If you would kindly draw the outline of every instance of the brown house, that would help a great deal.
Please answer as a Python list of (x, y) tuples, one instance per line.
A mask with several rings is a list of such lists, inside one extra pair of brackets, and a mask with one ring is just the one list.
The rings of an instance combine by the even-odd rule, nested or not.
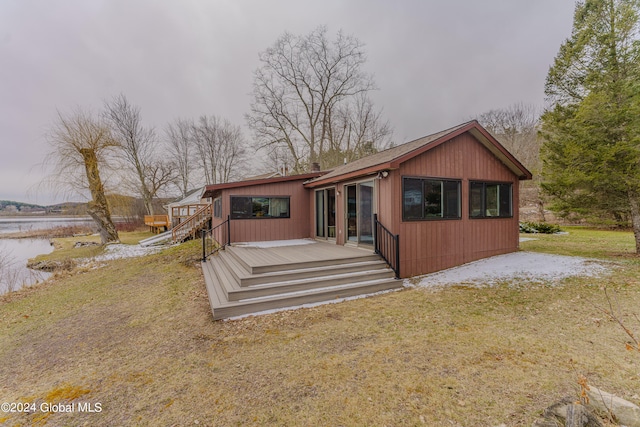
[(404, 278), (433, 272), (490, 256), (516, 251), (518, 247), (518, 216), (519, 180), (531, 179), (531, 173), (475, 120), (383, 151), (328, 171), (207, 186), (204, 196), (213, 199), (213, 228), (224, 223), (229, 243), (310, 238), (343, 247), (363, 248), (380, 255), (394, 270), (396, 277)]
[(516, 251), (518, 247), (518, 218), (519, 180), (531, 179), (532, 174), (475, 120), (447, 130), (412, 141), (336, 168), (331, 171), (207, 186), (205, 197), (213, 197), (214, 210), (213, 227), (229, 217), (231, 242), (316, 238), (342, 245), (353, 245), (374, 248), (374, 213), (379, 222), (393, 234), (399, 236), (399, 270), (402, 278), (433, 272), (486, 257)]

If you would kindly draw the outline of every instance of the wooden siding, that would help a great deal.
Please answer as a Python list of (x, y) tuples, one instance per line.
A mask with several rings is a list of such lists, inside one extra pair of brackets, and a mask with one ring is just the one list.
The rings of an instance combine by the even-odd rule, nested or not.
[[(515, 251), (518, 247), (518, 220), (519, 180), (517, 175), (470, 133), (466, 132), (400, 164), (398, 169), (389, 170), (387, 178), (376, 179), (374, 175), (368, 178), (361, 177), (357, 180), (336, 182), (336, 244), (344, 244), (346, 239), (345, 222), (345, 184), (353, 182), (375, 179), (375, 208), (380, 220), (392, 233), (400, 235), (400, 270), (402, 278), (433, 272), (486, 257)], [(225, 220), (230, 212), (230, 196), (290, 196), (290, 218), (231, 220), (231, 242), (289, 239), (315, 237), (315, 193), (313, 188), (305, 188), (302, 180), (284, 182), (275, 182), (230, 188), (213, 189), (214, 197), (222, 196), (222, 219), (216, 218), (212, 220), (214, 226)], [(461, 180), (461, 220), (402, 221), (402, 181), (405, 176), (415, 177), (452, 179)], [(512, 183), (513, 218), (469, 219), (469, 182), (474, 181)]]
[[(490, 256), (516, 251), (518, 247), (518, 221), (519, 179), (504, 164), (470, 134), (465, 133), (419, 156), (413, 158), (402, 164), (380, 183), (380, 200), (393, 200), (389, 208), (384, 202), (379, 203), (379, 218), (392, 232), (400, 234), (401, 276), (406, 277), (429, 273)], [(461, 220), (402, 221), (402, 176), (461, 179)], [(469, 182), (474, 180), (483, 181), (508, 182), (513, 183), (513, 218), (469, 219)], [(388, 192), (394, 193), (394, 197), (389, 197)]]
[(246, 187), (221, 189), (222, 203), (222, 218), (213, 218), (213, 227), (224, 221), (230, 213), (230, 197), (235, 196), (283, 197), (290, 197), (290, 218), (242, 219), (231, 219), (231, 242), (261, 241), (294, 239), (311, 237), (310, 223), (309, 219), (312, 215), (310, 210), (312, 193), (303, 187), (302, 180), (295, 181), (271, 183)]

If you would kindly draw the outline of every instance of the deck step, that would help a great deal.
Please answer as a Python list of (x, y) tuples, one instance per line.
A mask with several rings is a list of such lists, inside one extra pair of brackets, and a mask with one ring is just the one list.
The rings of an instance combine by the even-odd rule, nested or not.
[(317, 278), (310, 278), (253, 286), (229, 291), (227, 295), (229, 301), (249, 299), (258, 297), (271, 296), (275, 294), (282, 295), (289, 292), (305, 291), (311, 289), (326, 288), (334, 286), (339, 286), (347, 284), (354, 284), (365, 281), (394, 278), (394, 273), (389, 269), (384, 270), (376, 270), (365, 272), (357, 272), (345, 273)]
[(241, 263), (236, 257), (226, 251), (223, 251), (218, 254), (224, 258), (227, 267), (238, 283), (240, 287), (244, 287), (301, 279), (318, 277), (319, 274), (332, 275), (351, 272), (361, 271), (365, 271), (388, 268), (387, 264), (378, 257), (374, 260), (358, 261), (349, 263), (337, 264), (332, 264), (320, 267), (300, 268), (289, 270), (252, 274), (248, 271), (245, 263)]
[[(299, 257), (291, 255), (291, 251), (275, 251), (268, 253), (253, 253), (241, 250), (234, 253), (232, 246), (214, 255), (202, 263), (202, 267), (214, 319), (219, 319), (264, 311), (327, 301), (402, 287), (402, 281), (394, 278), (395, 274), (378, 255), (366, 251), (337, 249), (334, 259), (330, 259), (332, 248), (328, 252), (326, 246), (318, 246), (319, 253), (318, 260), (313, 261), (313, 249), (301, 248), (307, 250)], [(269, 267), (272, 271), (264, 271), (257, 273), (238, 254), (243, 254), (255, 264), (269, 259), (277, 261), (299, 258), (298, 262), (276, 262), (269, 266), (263, 263), (262, 267)]]
[[(372, 253), (363, 251), (362, 255), (329, 259), (306, 261), (274, 263), (263, 265), (249, 265), (242, 257), (241, 253), (233, 246), (228, 246), (227, 251), (234, 256), (239, 263), (242, 264), (247, 271), (252, 274), (256, 274), (312, 268), (319, 268), (342, 264), (347, 264), (362, 261), (371, 261), (380, 260), (379, 256)], [(305, 251), (302, 247), (301, 251)]]
[(226, 301), (226, 297), (222, 292), (219, 279), (211, 263), (206, 262), (202, 262), (201, 264), (206, 286), (207, 292), (212, 309), (215, 307), (219, 307), (223, 305)]
[(212, 305), (213, 316), (216, 320), (274, 309), (291, 307), (318, 302), (328, 302), (337, 299), (360, 295), (364, 295), (386, 290), (396, 289), (402, 287), (402, 281), (395, 279), (379, 279), (375, 280), (339, 286), (286, 293), (275, 296), (268, 296), (229, 302), (221, 304), (217, 306)]

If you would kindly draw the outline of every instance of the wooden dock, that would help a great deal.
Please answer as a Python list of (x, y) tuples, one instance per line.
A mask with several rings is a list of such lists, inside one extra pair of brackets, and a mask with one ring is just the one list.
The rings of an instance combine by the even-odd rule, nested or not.
[(203, 262), (203, 271), (214, 318), (219, 319), (316, 302), (329, 301), (339, 298), (372, 293), (402, 287), (402, 281), (394, 279), (394, 273), (381, 258), (372, 251), (320, 242), (312, 242), (312, 244), (263, 248), (239, 245), (230, 246)]

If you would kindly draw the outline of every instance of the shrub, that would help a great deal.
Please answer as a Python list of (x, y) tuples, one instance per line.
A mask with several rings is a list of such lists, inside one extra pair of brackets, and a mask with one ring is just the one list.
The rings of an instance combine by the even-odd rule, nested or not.
[(561, 230), (559, 226), (555, 224), (551, 224), (544, 222), (520, 222), (519, 226), (520, 230), (520, 233), (531, 233), (552, 234), (560, 232)]
[(139, 230), (144, 225), (142, 222), (138, 221), (130, 221), (126, 222), (116, 222), (115, 225), (117, 231), (120, 232), (133, 232)]

